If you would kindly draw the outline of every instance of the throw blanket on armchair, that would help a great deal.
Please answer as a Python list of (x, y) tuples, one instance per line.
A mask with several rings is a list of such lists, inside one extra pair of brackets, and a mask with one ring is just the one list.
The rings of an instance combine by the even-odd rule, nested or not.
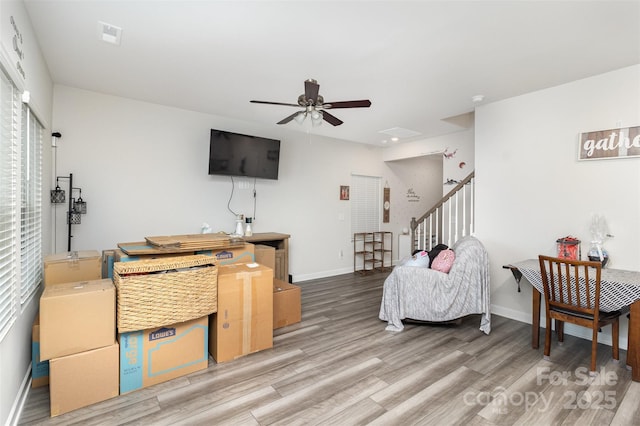
[(399, 331), (403, 330), (402, 318), (434, 322), (450, 321), (472, 314), (482, 314), (480, 328), (484, 333), (489, 334), (491, 329), (490, 320), (490, 284), (488, 255), (482, 243), (474, 237), (468, 236), (457, 241), (452, 248), (455, 254), (455, 260), (448, 274), (424, 267), (397, 265), (385, 280), (379, 318), (384, 321), (389, 321), (386, 330)]

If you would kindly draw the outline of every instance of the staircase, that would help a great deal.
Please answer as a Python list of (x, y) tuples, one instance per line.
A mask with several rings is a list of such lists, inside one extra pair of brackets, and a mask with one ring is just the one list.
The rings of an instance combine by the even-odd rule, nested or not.
[(459, 239), (474, 232), (475, 171), (461, 181), (448, 193), (419, 219), (412, 218), (410, 227), (411, 233), (411, 253), (415, 250), (431, 250), (436, 244), (443, 243), (450, 247)]

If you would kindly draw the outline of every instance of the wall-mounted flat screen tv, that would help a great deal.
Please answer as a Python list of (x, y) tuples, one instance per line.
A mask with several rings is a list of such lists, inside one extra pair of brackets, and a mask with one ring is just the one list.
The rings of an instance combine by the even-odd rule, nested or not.
[(209, 167), (209, 175), (243, 176), (248, 177), (277, 180), (278, 176), (280, 149), (280, 140), (271, 139), (219, 130), (211, 129), (210, 138)]

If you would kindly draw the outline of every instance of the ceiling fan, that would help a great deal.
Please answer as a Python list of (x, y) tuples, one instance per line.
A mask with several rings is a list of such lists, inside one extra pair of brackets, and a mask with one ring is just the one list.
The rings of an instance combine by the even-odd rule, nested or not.
[(295, 112), (281, 120), (276, 124), (285, 124), (295, 119), (297, 121), (301, 123), (308, 116), (311, 118), (313, 125), (318, 125), (324, 120), (336, 127), (344, 122), (328, 112), (328, 109), (369, 107), (372, 103), (368, 100), (340, 101), (341, 102), (325, 102), (323, 98), (319, 93), (319, 85), (316, 80), (309, 79), (304, 82), (305, 88), (305, 93), (300, 95), (296, 104), (253, 100), (249, 101), (252, 103), (301, 107), (305, 110)]

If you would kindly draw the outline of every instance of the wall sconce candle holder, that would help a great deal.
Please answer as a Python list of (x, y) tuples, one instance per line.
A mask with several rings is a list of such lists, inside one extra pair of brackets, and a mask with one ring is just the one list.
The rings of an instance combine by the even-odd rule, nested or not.
[(56, 204), (60, 204), (65, 202), (65, 191), (61, 189), (59, 185), (58, 184), (58, 178), (56, 178), (56, 187), (55, 189), (50, 191), (50, 199), (51, 203)]
[(72, 188), (74, 189), (78, 189), (80, 194), (78, 198), (74, 200), (74, 205), (73, 203), (74, 211), (80, 214), (86, 214), (87, 212), (87, 204), (82, 198), (82, 192), (81, 188)]
[(69, 211), (68, 213), (67, 211), (67, 223), (68, 225), (75, 224), (81, 224), (81, 214), (78, 212), (73, 211)]

